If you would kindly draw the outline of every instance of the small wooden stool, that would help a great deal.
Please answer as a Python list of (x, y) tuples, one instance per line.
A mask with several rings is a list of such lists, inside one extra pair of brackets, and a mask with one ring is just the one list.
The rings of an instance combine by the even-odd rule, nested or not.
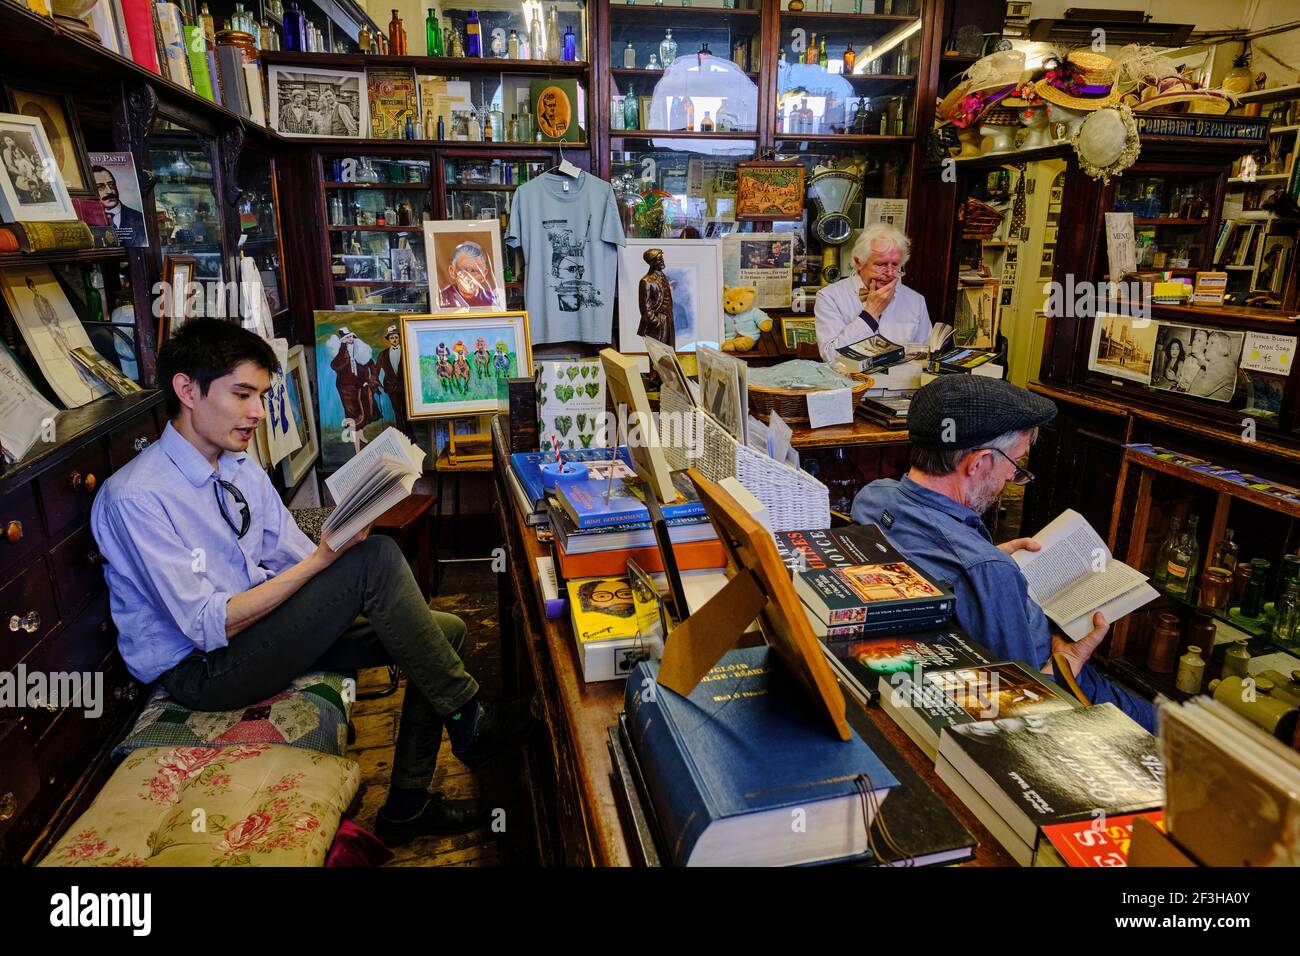
[(430, 518), (438, 498), (432, 495), (412, 494), (394, 506), (377, 519), (371, 529), (376, 533), (394, 538), (411, 565), (422, 593), (428, 601), (432, 596), (432, 583), (430, 573), (431, 534)]

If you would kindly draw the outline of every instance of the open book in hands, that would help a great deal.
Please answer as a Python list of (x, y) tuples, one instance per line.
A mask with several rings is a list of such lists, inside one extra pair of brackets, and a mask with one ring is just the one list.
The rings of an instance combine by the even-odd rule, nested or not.
[(324, 523), (321, 536), (331, 549), (336, 551), (395, 505), (411, 494), (414, 485), (422, 473), (425, 453), (394, 427), (389, 427), (346, 464), (326, 480), (326, 486), (337, 507)]
[(1093, 612), (1100, 611), (1108, 622), (1113, 622), (1159, 596), (1143, 574), (1113, 557), (1103, 540), (1081, 515), (1072, 510), (1066, 510), (1033, 537), (1042, 548), (1036, 552), (1022, 550), (1012, 555), (1027, 580), (1029, 593), (1048, 617), (1072, 640), (1077, 641), (1091, 631)]

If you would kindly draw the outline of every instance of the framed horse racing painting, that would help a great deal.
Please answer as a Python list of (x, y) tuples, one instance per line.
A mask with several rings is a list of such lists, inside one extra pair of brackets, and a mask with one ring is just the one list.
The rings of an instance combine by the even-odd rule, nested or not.
[(401, 348), (405, 369), (408, 415), (410, 419), (465, 416), (492, 413), (506, 408), (509, 378), (534, 375), (527, 311), (481, 312), (401, 316)]

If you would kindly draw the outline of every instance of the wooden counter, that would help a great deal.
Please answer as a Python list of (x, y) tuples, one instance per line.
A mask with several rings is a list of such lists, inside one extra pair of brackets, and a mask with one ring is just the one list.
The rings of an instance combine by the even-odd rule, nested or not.
[(806, 426), (792, 428), (792, 446), (801, 450), (816, 450), (869, 445), (908, 445), (910, 436), (906, 429), (892, 430), (856, 418), (850, 423), (813, 429)]
[[(550, 546), (539, 542), (504, 484), (508, 444), (502, 415), (495, 417), (492, 430), (496, 457), (497, 510), (509, 571), (499, 576), (503, 668), (509, 693), (534, 691), (546, 724), (545, 741), (532, 745), (524, 756), (540, 861), (545, 865), (625, 866), (635, 861), (627, 828), (618, 808), (613, 768), (608, 749), (608, 729), (616, 724), (623, 705), (624, 688), (621, 682), (584, 683), (568, 618), (546, 620), (536, 570), (536, 557), (550, 555)], [(876, 705), (866, 710), (873, 722), (980, 843), (968, 866), (1014, 866), (1012, 859), (937, 776), (932, 763)]]

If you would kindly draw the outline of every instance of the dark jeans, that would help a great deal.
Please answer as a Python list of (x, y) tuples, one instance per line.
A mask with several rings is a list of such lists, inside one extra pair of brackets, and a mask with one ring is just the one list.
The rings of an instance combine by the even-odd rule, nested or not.
[(312, 669), (347, 670), (394, 663), (404, 668), (408, 681), (394, 757), (392, 787), (423, 788), (430, 784), (442, 735), (443, 716), (463, 706), (478, 691), (478, 683), (466, 673), (460, 657), (466, 636), (466, 626), (458, 617), (429, 609), (402, 553), (391, 538), (375, 536), (355, 545), (267, 616), (233, 637), (227, 647), (187, 658), (161, 678), (168, 691), (185, 706), (199, 710), (230, 710), (249, 706), (284, 689), (297, 676)]

